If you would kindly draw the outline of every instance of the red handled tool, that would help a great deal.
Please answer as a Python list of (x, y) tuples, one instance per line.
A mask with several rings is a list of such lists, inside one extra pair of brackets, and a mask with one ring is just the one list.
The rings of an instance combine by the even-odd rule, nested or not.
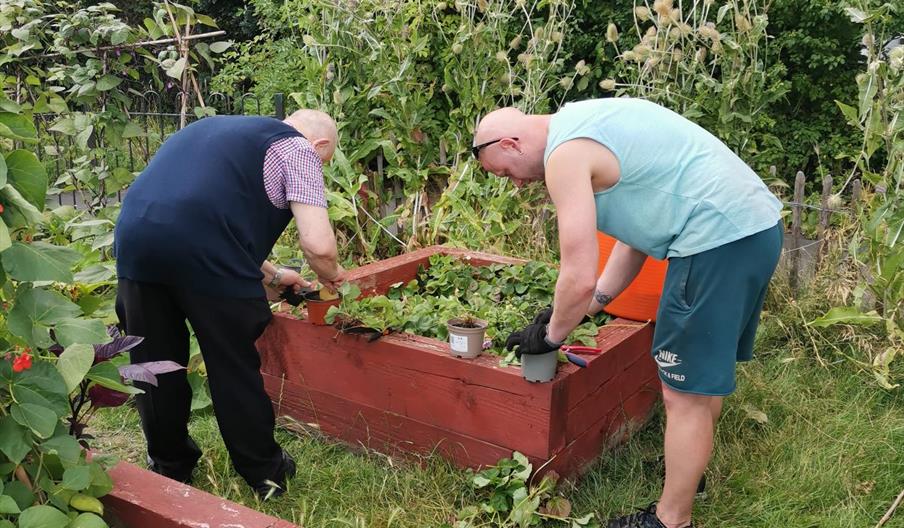
[(565, 345), (559, 348), (564, 354), (568, 360), (570, 362), (582, 368), (587, 367), (587, 361), (577, 355), (580, 354), (596, 355), (601, 354), (602, 348), (574, 345)]

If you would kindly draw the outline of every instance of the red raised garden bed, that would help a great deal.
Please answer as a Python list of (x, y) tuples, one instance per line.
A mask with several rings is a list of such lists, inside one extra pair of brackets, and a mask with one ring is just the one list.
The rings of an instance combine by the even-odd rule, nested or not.
[[(371, 343), (358, 336), (338, 334), (336, 328), (316, 326), (288, 314), (278, 314), (258, 343), (264, 380), (278, 415), (287, 415), (304, 423), (315, 424), (324, 433), (348, 443), (389, 454), (437, 453), (466, 468), (490, 465), (518, 450), (528, 456), (536, 468), (553, 469), (565, 476), (575, 475), (601, 452), (624, 439), (629, 432), (645, 421), (661, 390), (651, 353), (652, 325), (617, 318), (601, 329), (597, 341), (604, 351), (600, 356), (585, 356), (589, 364), (585, 370), (570, 364), (560, 365), (554, 381), (537, 385), (523, 380), (519, 367), (499, 367), (499, 357), (486, 355), (470, 360), (449, 356), (448, 343), (409, 334), (391, 334)], [(392, 284), (415, 278), (419, 266), (428, 266), (431, 254), (457, 255), (472, 265), (521, 263), (516, 259), (438, 246), (434, 246), (351, 270), (351, 279), (368, 295), (385, 293)]]
[(101, 499), (105, 506), (105, 517), (113, 528), (298, 528), (294, 524), (261, 513), (125, 462), (121, 462), (109, 472), (114, 484), (113, 491)]

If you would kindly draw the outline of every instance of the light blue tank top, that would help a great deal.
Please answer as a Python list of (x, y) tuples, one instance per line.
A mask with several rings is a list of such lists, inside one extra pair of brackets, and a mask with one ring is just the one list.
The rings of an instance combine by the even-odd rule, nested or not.
[(552, 117), (543, 163), (560, 144), (576, 138), (589, 138), (607, 147), (616, 157), (620, 166), (620, 179), (613, 187), (595, 194), (597, 228), (636, 249), (658, 259), (693, 255), (737, 240), (775, 226), (780, 217), (781, 203), (768, 189), (757, 174), (726, 146), (709, 132), (678, 114), (649, 101), (631, 98), (607, 98), (567, 104)]

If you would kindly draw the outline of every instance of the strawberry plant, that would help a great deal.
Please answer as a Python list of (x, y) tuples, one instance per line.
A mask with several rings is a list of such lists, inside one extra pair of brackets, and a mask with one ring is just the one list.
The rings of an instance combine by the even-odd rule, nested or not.
[[(394, 285), (386, 294), (358, 299), (361, 291), (354, 285), (344, 285), (342, 305), (330, 309), (326, 321), (341, 326), (364, 326), (384, 332), (400, 331), (443, 340), (448, 338), (446, 321), (453, 318), (467, 316), (488, 321), (487, 335), (494, 353), (505, 356), (504, 343), (510, 332), (515, 331), (530, 323), (535, 314), (551, 304), (557, 275), (555, 268), (546, 263), (533, 261), (520, 265), (504, 265), (472, 266), (455, 257), (446, 255), (430, 256), (429, 266), (420, 268), (416, 278), (411, 281)], [(572, 334), (569, 341), (592, 345), (602, 320), (581, 324)]]
[(600, 526), (594, 514), (590, 513), (579, 517), (573, 516), (571, 502), (555, 492), (559, 477), (555, 472), (549, 472), (535, 485), (531, 483), (532, 465), (523, 453), (514, 452), (513, 457), (500, 460), (496, 465), (476, 473), (471, 479), (471, 483), (481, 497), (481, 504), (463, 507), (451, 528), (474, 528), (488, 526), (503, 528), (522, 528), (532, 526), (568, 526), (572, 528), (588, 528)]

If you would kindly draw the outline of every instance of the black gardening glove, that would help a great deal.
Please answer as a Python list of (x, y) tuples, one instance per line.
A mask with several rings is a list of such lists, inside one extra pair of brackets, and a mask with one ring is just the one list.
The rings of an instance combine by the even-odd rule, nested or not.
[(553, 309), (551, 306), (544, 309), (538, 313), (535, 317), (532, 322), (535, 324), (542, 324), (544, 325), (549, 324), (553, 313)]
[(562, 343), (552, 343), (546, 339), (546, 324), (539, 324), (535, 323), (527, 326), (522, 330), (511, 333), (508, 337), (505, 344), (506, 349), (515, 351), (516, 357), (520, 358), (522, 354), (542, 354), (556, 350), (560, 347)]

